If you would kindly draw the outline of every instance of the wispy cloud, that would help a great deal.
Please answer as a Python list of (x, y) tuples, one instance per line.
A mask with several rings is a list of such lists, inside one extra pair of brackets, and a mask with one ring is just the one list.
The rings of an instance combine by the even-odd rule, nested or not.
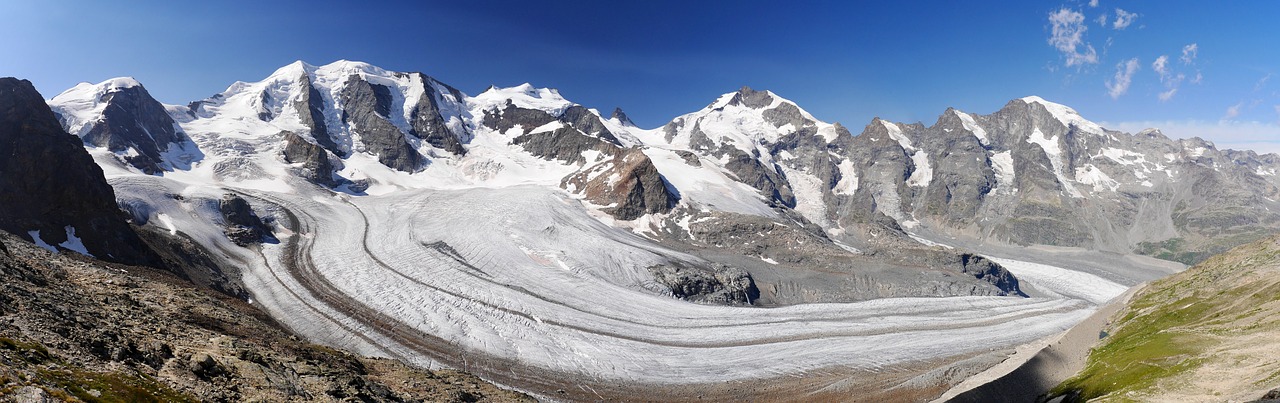
[(1198, 43), (1192, 43), (1183, 47), (1181, 61), (1185, 64), (1192, 64), (1198, 55)]
[(1123, 30), (1132, 24), (1139, 16), (1139, 14), (1126, 11), (1116, 7), (1115, 12), (1116, 15), (1113, 24), (1113, 28), (1117, 30)]
[(1088, 4), (1090, 8), (1095, 8), (1099, 6), (1099, 0), (1090, 0)]
[(1239, 116), (1242, 109), (1244, 105), (1244, 102), (1240, 102), (1227, 108), (1222, 119), (1224, 121), (1233, 119)]
[(1264, 88), (1267, 83), (1273, 74), (1268, 73), (1265, 75), (1256, 82), (1253, 91), (1257, 92)]
[(1059, 11), (1051, 12), (1048, 18), (1051, 25), (1051, 35), (1047, 42), (1059, 51), (1066, 59), (1065, 63), (1067, 67), (1096, 64), (1098, 60), (1097, 51), (1083, 39), (1087, 28), (1084, 23), (1085, 18), (1082, 13), (1062, 7)]
[(1117, 64), (1115, 76), (1106, 82), (1106, 86), (1108, 93), (1113, 99), (1117, 99), (1128, 91), (1131, 84), (1133, 75), (1140, 69), (1139, 59), (1133, 58)]
[(1158, 94), (1158, 98), (1161, 102), (1171, 100), (1177, 92), (1179, 87), (1186, 77), (1183, 73), (1174, 73), (1169, 63), (1169, 59), (1167, 55), (1160, 55), (1152, 64), (1152, 68), (1157, 74), (1161, 83), (1167, 90)]
[(1100, 26), (1105, 28), (1108, 24), (1108, 16), (1104, 11), (1104, 13), (1098, 16), (1094, 21)]
[(1169, 73), (1168, 66), (1167, 67), (1168, 60), (1168, 56), (1164, 55), (1160, 55), (1152, 64), (1152, 68), (1160, 77), (1163, 82), (1166, 79)]

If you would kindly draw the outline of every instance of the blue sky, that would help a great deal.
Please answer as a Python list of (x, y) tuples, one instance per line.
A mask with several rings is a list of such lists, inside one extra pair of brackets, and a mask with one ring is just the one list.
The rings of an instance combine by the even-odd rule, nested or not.
[(235, 80), (256, 81), (296, 59), (319, 65), (340, 59), (359, 60), (397, 71), (422, 71), (473, 95), (490, 85), (509, 86), (525, 83), (556, 88), (570, 100), (607, 112), (620, 105), (640, 126), (655, 127), (678, 115), (700, 109), (721, 94), (745, 86), (770, 90), (794, 101), (824, 121), (843, 123), (857, 133), (873, 117), (931, 124), (948, 105), (973, 113), (991, 113), (1012, 99), (1033, 94), (1074, 107), (1086, 117), (1110, 127), (1132, 131), (1156, 125), (1173, 137), (1202, 136), (1226, 147), (1280, 151), (1280, 76), (1280, 27), (1273, 20), (1280, 15), (1280, 2), (1181, 2), (1096, 1), (968, 3), (956, 2), (789, 2), (767, 1), (598, 2), (474, 1), (422, 2), (177, 2), (79, 1), (37, 2), (0, 0), (0, 14), (7, 16), (0, 32), (0, 75), (31, 79), (47, 98), (82, 81), (96, 82), (120, 75), (137, 77), (163, 103), (184, 104), (219, 92)]

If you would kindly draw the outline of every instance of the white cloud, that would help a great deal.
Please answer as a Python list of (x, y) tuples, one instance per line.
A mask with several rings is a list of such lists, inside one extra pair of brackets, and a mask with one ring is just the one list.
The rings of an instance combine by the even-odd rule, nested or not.
[(1229, 120), (1234, 118), (1240, 115), (1241, 109), (1244, 105), (1244, 102), (1240, 102), (1227, 108), (1223, 117), (1222, 120)]
[(1254, 92), (1260, 91), (1266, 84), (1268, 82), (1272, 75), (1270, 72), (1256, 82), (1254, 88)]
[(1117, 30), (1123, 30), (1132, 24), (1139, 16), (1140, 14), (1128, 12), (1119, 8), (1115, 9), (1116, 16), (1112, 27)]
[(1200, 84), (1202, 81), (1203, 77), (1201, 73), (1197, 71), (1195, 78), (1191, 80), (1191, 83), (1196, 84)]
[(1167, 55), (1161, 55), (1152, 63), (1151, 67), (1157, 74), (1161, 83), (1165, 86), (1166, 91), (1161, 92), (1158, 96), (1159, 101), (1169, 101), (1177, 92), (1181, 84), (1186, 78), (1185, 74), (1181, 73), (1174, 74), (1173, 70), (1169, 65), (1169, 59)]
[(1139, 61), (1137, 58), (1133, 58), (1120, 63), (1116, 67), (1117, 71), (1114, 77), (1106, 82), (1106, 86), (1108, 93), (1113, 99), (1117, 99), (1128, 91), (1133, 76), (1140, 68)]
[(1076, 11), (1064, 8), (1049, 14), (1049, 20), (1051, 27), (1051, 35), (1047, 42), (1053, 46), (1066, 57), (1066, 66), (1082, 66), (1088, 64), (1096, 64), (1098, 60), (1096, 50), (1089, 44), (1084, 41), (1084, 33), (1088, 30), (1084, 23), (1084, 15)]
[(1131, 133), (1135, 133), (1148, 128), (1159, 128), (1166, 136), (1177, 139), (1200, 137), (1210, 141), (1222, 149), (1251, 150), (1261, 153), (1280, 153), (1280, 123), (1269, 123), (1253, 121), (1244, 122), (1238, 121), (1219, 121), (1215, 122), (1188, 120), (1186, 121), (1141, 121), (1112, 123), (1108, 122), (1098, 122), (1105, 128)]
[(1198, 54), (1198, 43), (1193, 43), (1183, 47), (1181, 61), (1185, 64), (1190, 64), (1194, 61)]
[(1167, 64), (1168, 62), (1168, 57), (1165, 55), (1160, 55), (1152, 64), (1152, 69), (1159, 75), (1162, 82), (1166, 80), (1169, 75), (1169, 72)]
[(1099, 6), (1099, 0), (1090, 0), (1088, 4), (1090, 8), (1095, 8)]
[(1104, 13), (1100, 15), (1094, 20), (1094, 21), (1098, 23), (1098, 25), (1105, 28), (1107, 26), (1108, 20), (1108, 15)]

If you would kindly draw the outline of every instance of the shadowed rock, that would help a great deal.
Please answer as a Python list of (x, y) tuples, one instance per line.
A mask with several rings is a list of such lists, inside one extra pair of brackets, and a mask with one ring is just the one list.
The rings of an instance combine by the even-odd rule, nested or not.
[(422, 170), (429, 161), (410, 145), (404, 134), (388, 120), (392, 99), (389, 88), (381, 85), (368, 83), (357, 75), (352, 75), (342, 93), (344, 107), (342, 119), (351, 125), (353, 132), (359, 135), (368, 152), (377, 156), (379, 162), (394, 169), (406, 172), (416, 172)]
[(116, 204), (114, 191), (104, 178), (102, 171), (85, 150), (80, 139), (65, 132), (42, 97), (28, 81), (11, 78), (0, 78), (0, 190), (0, 228), (25, 239), (58, 246), (69, 241), (69, 235), (78, 238), (87, 252), (103, 260), (159, 267), (160, 258), (143, 243), (126, 221), (127, 216)]

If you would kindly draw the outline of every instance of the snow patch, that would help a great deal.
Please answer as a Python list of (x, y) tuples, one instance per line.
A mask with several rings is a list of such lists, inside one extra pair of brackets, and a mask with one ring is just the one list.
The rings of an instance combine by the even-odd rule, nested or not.
[(841, 179), (837, 183), (833, 190), (834, 194), (845, 195), (853, 195), (857, 191), (859, 184), (859, 178), (851, 160), (846, 159), (840, 162), (837, 166), (841, 175)]
[(1012, 158), (1012, 150), (1005, 151), (992, 154), (990, 158), (991, 164), (997, 180), (996, 190), (1009, 193), (1014, 193), (1018, 190), (1014, 186), (1016, 175)]
[(1095, 191), (1109, 190), (1115, 192), (1119, 187), (1119, 183), (1111, 178), (1099, 168), (1091, 164), (1075, 168), (1075, 180), (1081, 184), (1092, 185)]
[(1067, 106), (1047, 101), (1037, 96), (1029, 96), (1020, 99), (1024, 102), (1029, 103), (1037, 103), (1043, 106), (1058, 120), (1065, 126), (1069, 127), (1073, 125), (1086, 131), (1098, 134), (1106, 134), (1105, 130), (1097, 124), (1085, 119), (1081, 116), (1073, 109)]
[(1079, 198), (1084, 196), (1073, 186), (1064, 173), (1064, 167), (1065, 163), (1062, 158), (1062, 152), (1056, 135), (1051, 138), (1036, 127), (1028, 138), (1026, 142), (1039, 145), (1046, 153), (1051, 163), (1053, 172), (1059, 183), (1062, 185), (1065, 192), (1072, 197)]
[(930, 184), (933, 174), (928, 154), (923, 150), (917, 150), (911, 156), (915, 168), (907, 181), (908, 186), (922, 187), (926, 187)]
[(977, 124), (976, 120), (969, 114), (956, 110), (954, 110), (955, 115), (960, 119), (964, 128), (972, 133), (983, 146), (990, 144), (988, 142), (987, 132)]

